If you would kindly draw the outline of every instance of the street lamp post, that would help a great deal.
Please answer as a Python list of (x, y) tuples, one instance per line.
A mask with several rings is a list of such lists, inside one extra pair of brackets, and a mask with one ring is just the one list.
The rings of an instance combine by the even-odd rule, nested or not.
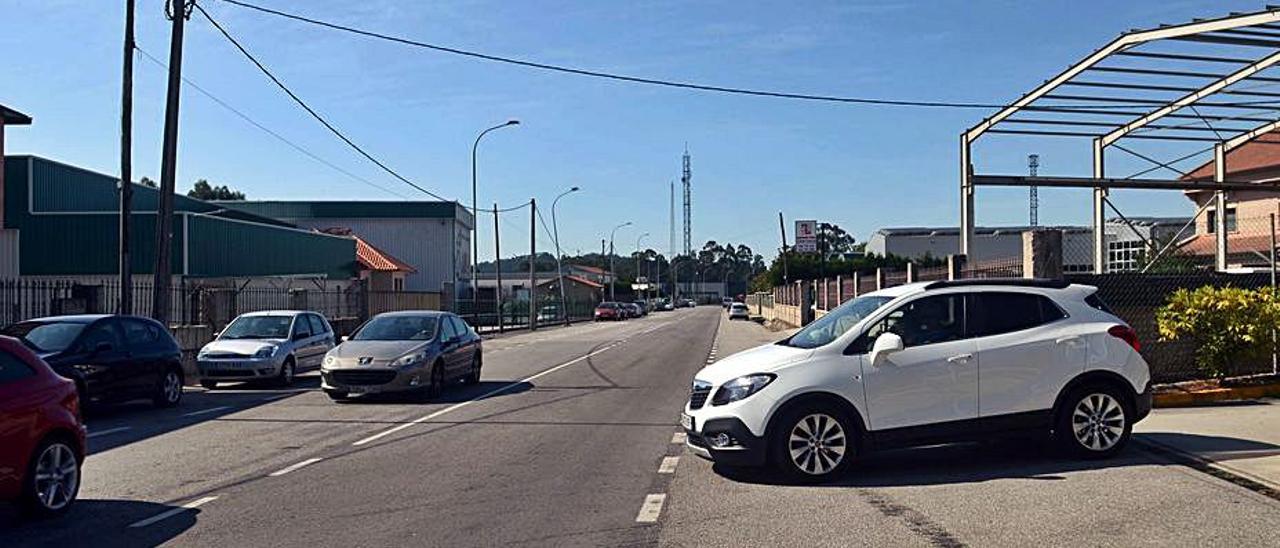
[[(650, 233), (646, 232), (638, 236), (636, 243), (636, 260), (635, 277), (638, 284), (638, 279), (640, 278), (641, 268), (640, 269), (641, 261), (641, 241), (650, 235)], [(648, 282), (646, 278), (646, 285)]]
[(614, 273), (614, 266), (613, 262), (614, 254), (614, 237), (618, 229), (632, 225), (632, 222), (628, 221), (613, 228), (610, 234), (609, 245), (609, 271), (610, 293), (610, 301), (616, 300), (616, 276)]
[(561, 198), (571, 193), (579, 191), (579, 187), (575, 186), (562, 193), (553, 200), (551, 208), (551, 212), (553, 220), (553, 238), (556, 249), (557, 275), (557, 284), (559, 288), (561, 304), (561, 312), (564, 316), (565, 325), (570, 325), (567, 303), (561, 260), (561, 250), (558, 238), (558, 224), (556, 214), (556, 206)]
[[(512, 119), (505, 123), (488, 128), (481, 132), (474, 141), (471, 158), (472, 162), (472, 212), (473, 216), (471, 238), (472, 248), (471, 273), (473, 324), (478, 317), (478, 284), (477, 275), (478, 253), (478, 228), (477, 169), (477, 152), (480, 141), (485, 135), (494, 130), (520, 124), (518, 120)], [(495, 257), (496, 268), (501, 268), (500, 257)], [(500, 286), (497, 291), (501, 291)]]

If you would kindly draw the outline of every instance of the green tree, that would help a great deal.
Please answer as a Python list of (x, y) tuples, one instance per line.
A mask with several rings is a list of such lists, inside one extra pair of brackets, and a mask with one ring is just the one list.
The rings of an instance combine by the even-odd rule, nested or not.
[(1156, 319), (1161, 341), (1188, 339), (1194, 342), (1196, 361), (1204, 373), (1215, 378), (1224, 376), (1232, 363), (1259, 356), (1271, 349), (1272, 334), (1280, 318), (1280, 303), (1270, 288), (1248, 289), (1225, 287), (1204, 286), (1193, 290), (1179, 289), (1170, 296), (1166, 305), (1157, 311)]
[(206, 179), (200, 179), (195, 182), (193, 188), (186, 194), (190, 197), (202, 200), (245, 200), (245, 194), (239, 191), (235, 191), (224, 185), (212, 186)]
[(158, 184), (153, 180), (149, 178), (144, 176), (138, 182), (138, 184), (145, 187), (154, 188), (158, 188)]

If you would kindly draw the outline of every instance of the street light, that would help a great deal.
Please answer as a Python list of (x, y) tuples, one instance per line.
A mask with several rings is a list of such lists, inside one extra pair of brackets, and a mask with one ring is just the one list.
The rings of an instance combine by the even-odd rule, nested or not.
[(553, 219), (553, 238), (556, 249), (557, 277), (561, 300), (561, 312), (564, 316), (565, 326), (570, 324), (567, 306), (567, 301), (564, 286), (563, 271), (561, 261), (562, 254), (558, 237), (558, 224), (556, 214), (556, 206), (561, 198), (571, 193), (579, 191), (580, 187), (574, 186), (559, 195), (552, 201), (551, 212)]
[[(646, 232), (638, 236), (636, 243), (636, 263), (635, 276), (637, 283), (640, 276), (641, 269), (640, 268), (642, 252), (641, 251), (641, 241), (650, 235), (650, 233)], [(646, 279), (646, 285), (648, 282)]]
[(616, 300), (616, 278), (613, 272), (614, 268), (613, 262), (614, 252), (614, 237), (618, 229), (629, 226), (633, 224), (630, 220), (613, 228), (610, 234), (609, 245), (609, 268), (610, 290), (610, 300)]
[[(477, 151), (480, 140), (491, 131), (505, 127), (519, 125), (520, 121), (513, 119), (505, 123), (488, 128), (481, 132), (477, 137), (473, 145), (472, 154), (472, 203), (473, 225), (471, 234), (472, 250), (472, 270), (471, 274), (473, 321), (478, 318), (478, 284), (477, 275), (478, 253), (478, 215), (477, 192)], [(500, 257), (495, 258), (497, 268), (501, 268)], [(497, 287), (497, 294), (501, 294), (501, 287)]]

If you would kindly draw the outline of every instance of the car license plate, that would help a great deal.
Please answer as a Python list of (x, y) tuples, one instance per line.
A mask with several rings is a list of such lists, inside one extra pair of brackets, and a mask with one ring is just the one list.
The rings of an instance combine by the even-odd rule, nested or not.
[(694, 420), (689, 414), (682, 413), (680, 419), (680, 424), (683, 429), (690, 431), (694, 431)]

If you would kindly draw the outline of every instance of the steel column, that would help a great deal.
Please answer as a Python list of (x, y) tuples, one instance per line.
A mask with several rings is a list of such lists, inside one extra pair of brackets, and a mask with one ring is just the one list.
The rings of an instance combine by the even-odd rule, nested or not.
[[(1108, 190), (1102, 187), (1094, 187), (1093, 192), (1092, 226), (1093, 240), (1093, 273), (1102, 274), (1106, 272), (1106, 256), (1105, 209)], [(1093, 141), (1093, 178), (1102, 179), (1105, 174), (1104, 164), (1105, 146), (1100, 138)]]
[(972, 245), (974, 234), (974, 188), (972, 184), (971, 141), (967, 133), (962, 133), (960, 139), (960, 165), (961, 169), (960, 200), (961, 215), (960, 220), (960, 254), (972, 255)]
[[(1215, 225), (1215, 266), (1217, 271), (1224, 271), (1227, 267), (1228, 244), (1227, 235), (1226, 192), (1222, 190), (1216, 190), (1214, 196), (1216, 214)], [(1226, 178), (1226, 148), (1224, 143), (1218, 143), (1214, 148), (1214, 174), (1215, 182), (1223, 182)]]

